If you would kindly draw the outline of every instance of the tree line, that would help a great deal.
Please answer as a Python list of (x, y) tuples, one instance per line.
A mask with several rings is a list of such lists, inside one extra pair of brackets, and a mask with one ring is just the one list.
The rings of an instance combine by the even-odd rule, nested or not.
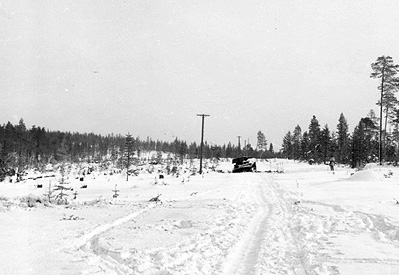
[[(157, 140), (153, 140), (148, 136), (144, 141), (138, 137), (134, 138), (129, 134), (125, 136), (112, 134), (104, 136), (92, 133), (84, 133), (53, 131), (34, 125), (29, 130), (26, 126), (22, 117), (16, 125), (9, 122), (0, 126), (0, 168), (3, 172), (12, 169), (18, 168), (23, 170), (27, 167), (34, 167), (50, 163), (57, 163), (62, 161), (66, 161), (75, 163), (84, 161), (91, 162), (111, 161), (116, 163), (122, 159), (126, 150), (126, 143), (129, 143), (130, 149), (133, 153), (128, 157), (135, 161), (149, 157), (142, 152), (147, 152), (154, 151), (168, 153), (175, 158), (183, 160), (188, 158), (193, 159), (199, 157), (200, 145), (195, 142), (189, 144), (185, 141), (177, 138), (173, 142), (168, 142)], [(203, 158), (231, 158), (243, 155), (247, 155), (251, 157), (273, 157), (274, 155), (272, 144), (266, 151), (266, 138), (261, 132), (261, 138), (257, 140), (261, 144), (254, 149), (249, 143), (242, 148), (231, 143), (221, 146), (204, 142), (203, 153)]]
[(399, 103), (395, 95), (399, 89), (399, 79), (396, 74), (399, 72), (399, 65), (394, 64), (392, 57), (388, 56), (377, 57), (377, 61), (371, 64), (372, 72), (370, 77), (379, 80), (379, 84), (377, 88), (379, 95), (379, 99), (376, 105), (379, 106), (380, 113), (378, 118), (374, 111), (370, 110), (366, 117), (361, 118), (359, 122), (354, 129), (353, 133), (349, 133), (347, 120), (342, 112), (336, 127), (336, 131), (331, 131), (326, 123), (322, 129), (315, 115), (311, 120), (307, 130), (303, 134), (301, 128), (298, 124), (293, 131), (289, 131), (283, 138), (282, 153), (285, 157), (299, 160), (314, 161), (319, 163), (325, 162), (333, 156), (338, 163), (349, 164), (353, 167), (358, 167), (363, 165), (368, 162), (388, 162), (396, 164), (399, 158)]

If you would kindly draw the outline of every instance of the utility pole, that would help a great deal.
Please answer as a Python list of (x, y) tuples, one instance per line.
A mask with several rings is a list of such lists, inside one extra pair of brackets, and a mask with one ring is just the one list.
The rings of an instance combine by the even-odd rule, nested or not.
[(200, 169), (199, 173), (202, 174), (202, 160), (203, 148), (203, 144), (204, 128), (204, 119), (205, 117), (209, 117), (211, 115), (201, 114), (197, 114), (197, 116), (201, 116), (202, 118), (202, 126), (201, 137), (200, 154)]

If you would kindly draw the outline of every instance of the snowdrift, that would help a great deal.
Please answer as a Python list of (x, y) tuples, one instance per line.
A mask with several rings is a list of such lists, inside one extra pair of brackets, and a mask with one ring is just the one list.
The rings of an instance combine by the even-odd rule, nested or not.
[(383, 178), (383, 177), (382, 173), (374, 170), (362, 170), (354, 173), (349, 179), (349, 181), (361, 181), (374, 182), (378, 182), (382, 180)]

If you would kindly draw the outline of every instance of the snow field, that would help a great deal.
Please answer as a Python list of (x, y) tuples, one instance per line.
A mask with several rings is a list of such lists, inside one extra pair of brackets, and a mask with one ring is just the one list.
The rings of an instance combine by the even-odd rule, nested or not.
[(399, 274), (399, 232), (398, 207), (391, 198), (392, 194), (399, 193), (397, 172), (397, 168), (393, 178), (384, 178), (391, 169), (374, 168), (370, 170), (346, 172), (342, 170), (333, 175), (326, 175), (322, 172), (279, 175), (275, 178), (287, 192), (285, 196), (301, 198), (301, 203), (297, 205), (294, 221), (297, 225), (294, 229), (295, 234), (307, 257), (310, 265), (308, 274)]
[[(235, 194), (230, 193), (231, 198), (209, 199), (209, 190), (203, 194), (199, 192), (191, 198), (180, 200), (169, 200), (161, 205), (159, 204), (133, 223), (127, 223), (104, 234), (96, 244), (95, 250), (108, 252), (100, 254), (104, 261), (104, 254), (118, 262), (118, 267), (122, 266), (132, 274), (215, 274), (220, 273), (225, 258), (229, 250), (235, 243), (244, 230), (257, 206), (251, 203), (252, 198), (248, 197), (249, 192), (245, 192), (246, 186), (238, 182), (229, 182), (235, 190)], [(215, 188), (214, 193), (224, 193), (224, 189)], [(237, 183), (245, 190), (240, 191), (236, 187)], [(206, 195), (205, 199), (200, 197)]]
[[(126, 181), (123, 175), (92, 175), (83, 181), (89, 188), (81, 189), (81, 182), (71, 178), (71, 186), (78, 191), (77, 199), (71, 201), (71, 205), (44, 207), (41, 203), (31, 209), (18, 202), (21, 197), (31, 194), (40, 196), (45, 190), (50, 178), (32, 179), (17, 184), (1, 183), (0, 240), (0, 259), (0, 269), (7, 274), (234, 274), (399, 274), (399, 205), (392, 199), (399, 196), (399, 168), (369, 166), (364, 171), (356, 171), (340, 166), (333, 175), (325, 165), (312, 165), (284, 160), (272, 160), (259, 163), (258, 169), (262, 171), (284, 171), (284, 173), (248, 173), (238, 174), (209, 172), (202, 175), (179, 177), (169, 176), (155, 184), (155, 175), (142, 173)], [(120, 194), (119, 198), (111, 198), (116, 184)], [(147, 201), (160, 194), (161, 203)], [(38, 182), (43, 182), (43, 190), (36, 187)]]

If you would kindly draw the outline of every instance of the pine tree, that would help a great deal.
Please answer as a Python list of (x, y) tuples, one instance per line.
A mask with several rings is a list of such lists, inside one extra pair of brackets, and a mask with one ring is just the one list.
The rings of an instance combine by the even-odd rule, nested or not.
[(344, 161), (347, 157), (349, 146), (349, 142), (348, 125), (347, 121), (342, 112), (339, 118), (339, 122), (337, 125), (337, 138), (338, 156), (337, 160), (341, 163), (346, 162)]
[(395, 109), (395, 115), (393, 120), (392, 121), (393, 125), (394, 123), (394, 129), (392, 134), (393, 136), (393, 138), (396, 142), (396, 157), (395, 162), (396, 166), (399, 160), (399, 109)]
[(376, 62), (371, 64), (373, 72), (370, 76), (372, 78), (377, 78), (381, 79), (380, 85), (378, 87), (380, 94), (380, 98), (379, 103), (376, 104), (380, 106), (380, 118), (379, 141), (379, 153), (380, 165), (382, 164), (383, 152), (383, 144), (384, 142), (382, 128), (383, 110), (384, 106), (387, 113), (390, 106), (392, 91), (397, 89), (398, 85), (398, 81), (395, 76), (399, 70), (399, 65), (394, 65), (392, 57), (388, 56), (382, 56), (378, 57)]
[(256, 149), (261, 151), (260, 157), (261, 159), (264, 153), (267, 148), (267, 141), (265, 135), (260, 131), (258, 131), (257, 136), (257, 145)]
[(284, 136), (283, 140), (282, 151), (284, 156), (290, 159), (294, 158), (293, 157), (293, 150), (292, 139), (292, 135), (290, 131), (289, 130), (285, 136)]
[(351, 160), (352, 164), (352, 168), (361, 167), (366, 158), (365, 157), (365, 150), (366, 152), (365, 143), (364, 124), (360, 123), (355, 127), (352, 140), (352, 156)]
[(181, 141), (178, 148), (179, 148), (178, 151), (181, 162), (183, 162), (185, 156), (186, 156), (188, 149), (188, 147), (185, 141)]
[(301, 148), (302, 158), (308, 161), (312, 158), (310, 150), (310, 141), (309, 136), (307, 131), (305, 131), (302, 136), (301, 144)]
[(330, 145), (331, 155), (334, 156), (335, 160), (339, 159), (338, 156), (338, 144), (337, 133), (335, 132), (331, 132), (331, 143)]
[(269, 146), (269, 151), (271, 155), (274, 155), (274, 150), (273, 145), (271, 142)]
[(367, 117), (371, 119), (374, 124), (374, 125), (378, 125), (378, 121), (379, 119), (376, 115), (374, 110), (372, 109), (370, 109), (368, 115), (367, 113)]
[(394, 93), (395, 91), (393, 90), (389, 90), (391, 91), (387, 91), (383, 100), (383, 104), (385, 112), (384, 132), (385, 135), (387, 132), (387, 128), (388, 120), (391, 121), (394, 115), (395, 107), (396, 106), (398, 105), (398, 101)]
[(292, 138), (293, 140), (293, 145), (292, 143), (293, 149), (293, 156), (295, 160), (300, 159), (302, 154), (301, 146), (302, 136), (302, 131), (300, 126), (298, 124), (294, 129)]
[(309, 148), (312, 153), (312, 157), (319, 163), (321, 155), (320, 152), (320, 125), (315, 115), (313, 115), (313, 117), (309, 126), (309, 133), (308, 131), (309, 137)]
[(260, 131), (258, 131), (257, 136), (257, 149), (260, 150), (265, 150), (267, 147), (267, 141), (265, 135)]
[(331, 154), (332, 140), (330, 131), (327, 124), (326, 124), (322, 130), (320, 134), (320, 151), (323, 157), (323, 161), (326, 161)]
[(359, 123), (356, 127), (353, 134), (352, 143), (352, 167), (361, 167), (367, 162), (374, 161), (376, 154), (378, 154), (379, 145), (377, 141), (377, 133), (376, 131), (377, 127), (371, 119), (366, 117), (360, 119)]
[(128, 181), (129, 171), (132, 160), (132, 158), (134, 154), (133, 150), (134, 144), (134, 140), (131, 134), (129, 132), (126, 136), (125, 140), (124, 149), (124, 155), (126, 171), (126, 181)]

